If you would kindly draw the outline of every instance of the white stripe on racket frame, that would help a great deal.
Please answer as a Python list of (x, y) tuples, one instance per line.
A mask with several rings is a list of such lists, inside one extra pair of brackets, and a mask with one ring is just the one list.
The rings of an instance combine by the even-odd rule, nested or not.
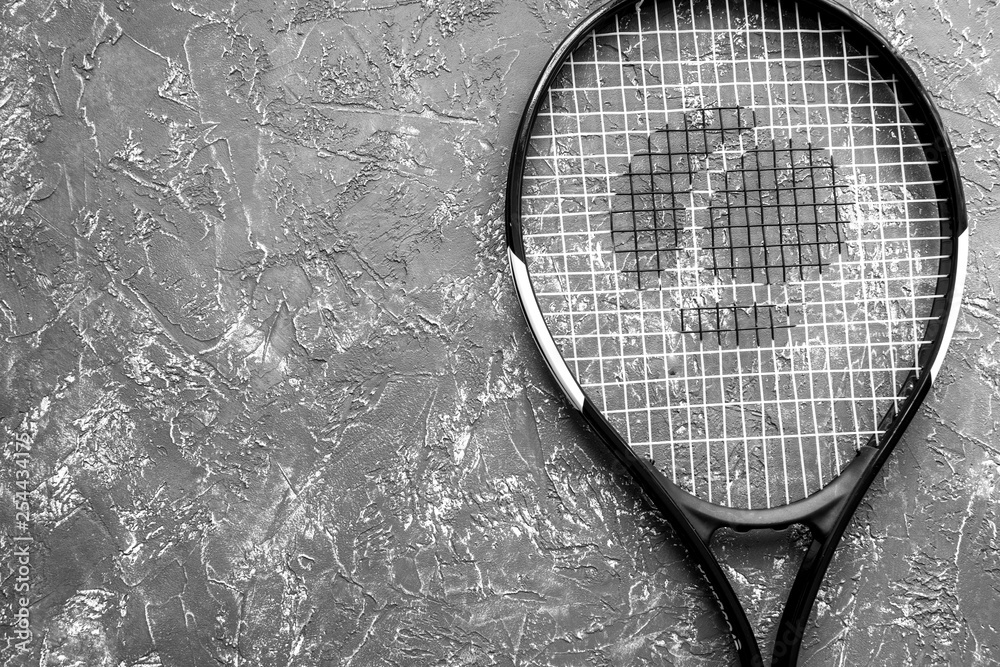
[(957, 240), (956, 257), (957, 266), (953, 294), (949, 308), (948, 317), (942, 337), (940, 349), (930, 369), (931, 383), (935, 381), (956, 328), (965, 281), (969, 248), (968, 227), (959, 236)]
[(571, 372), (556, 345), (539, 309), (525, 264), (509, 249), (508, 254), (517, 292), (530, 328), (543, 354), (545, 361), (564, 393), (577, 410), (582, 410), (585, 398), (582, 389)]

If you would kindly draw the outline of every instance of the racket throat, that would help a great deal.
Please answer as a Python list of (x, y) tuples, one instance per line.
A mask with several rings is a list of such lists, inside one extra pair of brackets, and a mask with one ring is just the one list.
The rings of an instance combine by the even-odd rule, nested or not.
[[(808, 527), (817, 542), (824, 542), (843, 529), (870, 480), (863, 480), (871, 468), (870, 464), (879, 456), (881, 450), (867, 445), (859, 450), (856, 458), (842, 473), (820, 492), (785, 506), (761, 510), (751, 510), (725, 507), (712, 504), (690, 494), (678, 491), (673, 497), (685, 514), (693, 529), (706, 545), (711, 544), (713, 534), (720, 528), (728, 527), (740, 532), (766, 529), (783, 530), (797, 523)], [(860, 486), (861, 494), (856, 494)]]
[[(722, 507), (708, 503), (675, 487), (669, 491), (680, 510), (675, 519), (685, 522), (690, 530), (701, 542), (698, 551), (711, 551), (712, 538), (721, 527), (740, 533), (765, 530), (780, 531), (795, 525), (802, 525), (809, 529), (812, 538), (804, 554), (787, 596), (784, 610), (774, 631), (770, 664), (774, 667), (794, 667), (797, 663), (801, 645), (813, 606), (825, 575), (841, 537), (872, 480), (880, 468), (889, 450), (865, 445), (843, 473), (817, 494), (782, 507), (765, 510), (750, 510)], [(738, 647), (751, 641), (745, 633), (749, 623), (729, 579), (723, 585), (718, 581), (722, 568), (703, 572), (714, 590), (724, 590), (719, 595), (719, 601), (727, 615), (739, 619), (731, 627)], [(765, 665), (757, 641), (760, 635), (753, 633), (751, 645), (740, 651), (742, 665)], [(660, 484), (669, 488), (673, 484), (664, 478)], [(734, 615), (734, 607), (741, 607)]]

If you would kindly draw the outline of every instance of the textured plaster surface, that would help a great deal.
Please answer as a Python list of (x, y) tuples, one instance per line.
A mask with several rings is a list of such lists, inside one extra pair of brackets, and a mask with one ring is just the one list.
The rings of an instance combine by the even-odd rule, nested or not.
[[(531, 343), (506, 271), (501, 211), (509, 148), (531, 84), (556, 43), (596, 4), (510, 0), (370, 1), (14, 0), (0, 10), (0, 585), (0, 664), (61, 666), (344, 665), (717, 665), (733, 659), (719, 613), (673, 534), (568, 408)], [(853, 6), (898, 46), (940, 105), (963, 172), (973, 230), (967, 302), (942, 377), (855, 517), (821, 593), (804, 649), (805, 665), (1000, 665), (1000, 353), (1000, 232), (995, 191), (1000, 171), (1000, 9), (995, 2), (863, 0)], [(781, 607), (774, 588), (793, 570), (796, 534), (718, 537), (716, 546), (763, 630)], [(30, 441), (30, 642), (24, 652), (14, 644), (16, 444)]]

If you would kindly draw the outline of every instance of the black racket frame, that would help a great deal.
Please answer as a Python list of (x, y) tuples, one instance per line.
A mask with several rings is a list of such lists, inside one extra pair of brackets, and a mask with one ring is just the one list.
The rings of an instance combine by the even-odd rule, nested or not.
[[(752, 667), (765, 664), (756, 637), (742, 606), (709, 545), (716, 530), (725, 526), (740, 532), (758, 529), (782, 530), (796, 523), (808, 527), (812, 536), (778, 624), (771, 663), (774, 667), (795, 666), (811, 610), (834, 552), (855, 511), (932, 386), (933, 372), (911, 373), (901, 393), (908, 398), (891, 419), (878, 442), (873, 438), (832, 482), (814, 494), (784, 506), (766, 509), (737, 509), (708, 503), (680, 488), (628, 445), (586, 394), (577, 387), (582, 403), (574, 400), (558, 373), (552, 370), (564, 391), (619, 461), (636, 478), (654, 506), (660, 510), (683, 539), (717, 597), (730, 629), (741, 665)], [(951, 239), (943, 242), (938, 293), (947, 297), (936, 301), (925, 338), (931, 343), (923, 347), (917, 367), (930, 370), (947, 347), (961, 288), (960, 239), (967, 231), (967, 214), (957, 161), (938, 112), (930, 96), (907, 63), (878, 31), (852, 11), (829, 0), (782, 0), (813, 9), (846, 28), (878, 58), (877, 67), (888, 67), (897, 80), (900, 98), (915, 103), (908, 113), (923, 122), (918, 131), (930, 157), (932, 176), (939, 181), (938, 195), (945, 201), (941, 234)], [(526, 264), (520, 216), (521, 188), (525, 158), (532, 127), (549, 85), (583, 37), (609, 17), (637, 4), (637, 0), (614, 0), (589, 15), (561, 43), (539, 76), (521, 119), (508, 172), (506, 208), (506, 238), (511, 261)], [(521, 306), (530, 324), (529, 308), (539, 309), (533, 289), (515, 281)], [(539, 337), (537, 319), (531, 329), (550, 369), (554, 368)]]

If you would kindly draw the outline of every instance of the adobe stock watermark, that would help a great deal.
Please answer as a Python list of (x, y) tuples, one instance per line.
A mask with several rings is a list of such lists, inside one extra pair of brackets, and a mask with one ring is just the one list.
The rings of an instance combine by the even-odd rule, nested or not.
[(24, 653), (29, 651), (31, 641), (30, 618), (31, 566), (31, 511), (29, 498), (30, 488), (30, 465), (32, 454), (32, 440), (26, 428), (14, 435), (12, 461), (14, 473), (13, 513), (14, 517), (10, 538), (13, 547), (10, 551), (12, 561), (8, 566), (12, 574), (13, 587), (12, 604), (13, 617), (11, 625), (13, 629), (12, 636), (7, 639), (8, 647), (13, 646), (16, 653)]

